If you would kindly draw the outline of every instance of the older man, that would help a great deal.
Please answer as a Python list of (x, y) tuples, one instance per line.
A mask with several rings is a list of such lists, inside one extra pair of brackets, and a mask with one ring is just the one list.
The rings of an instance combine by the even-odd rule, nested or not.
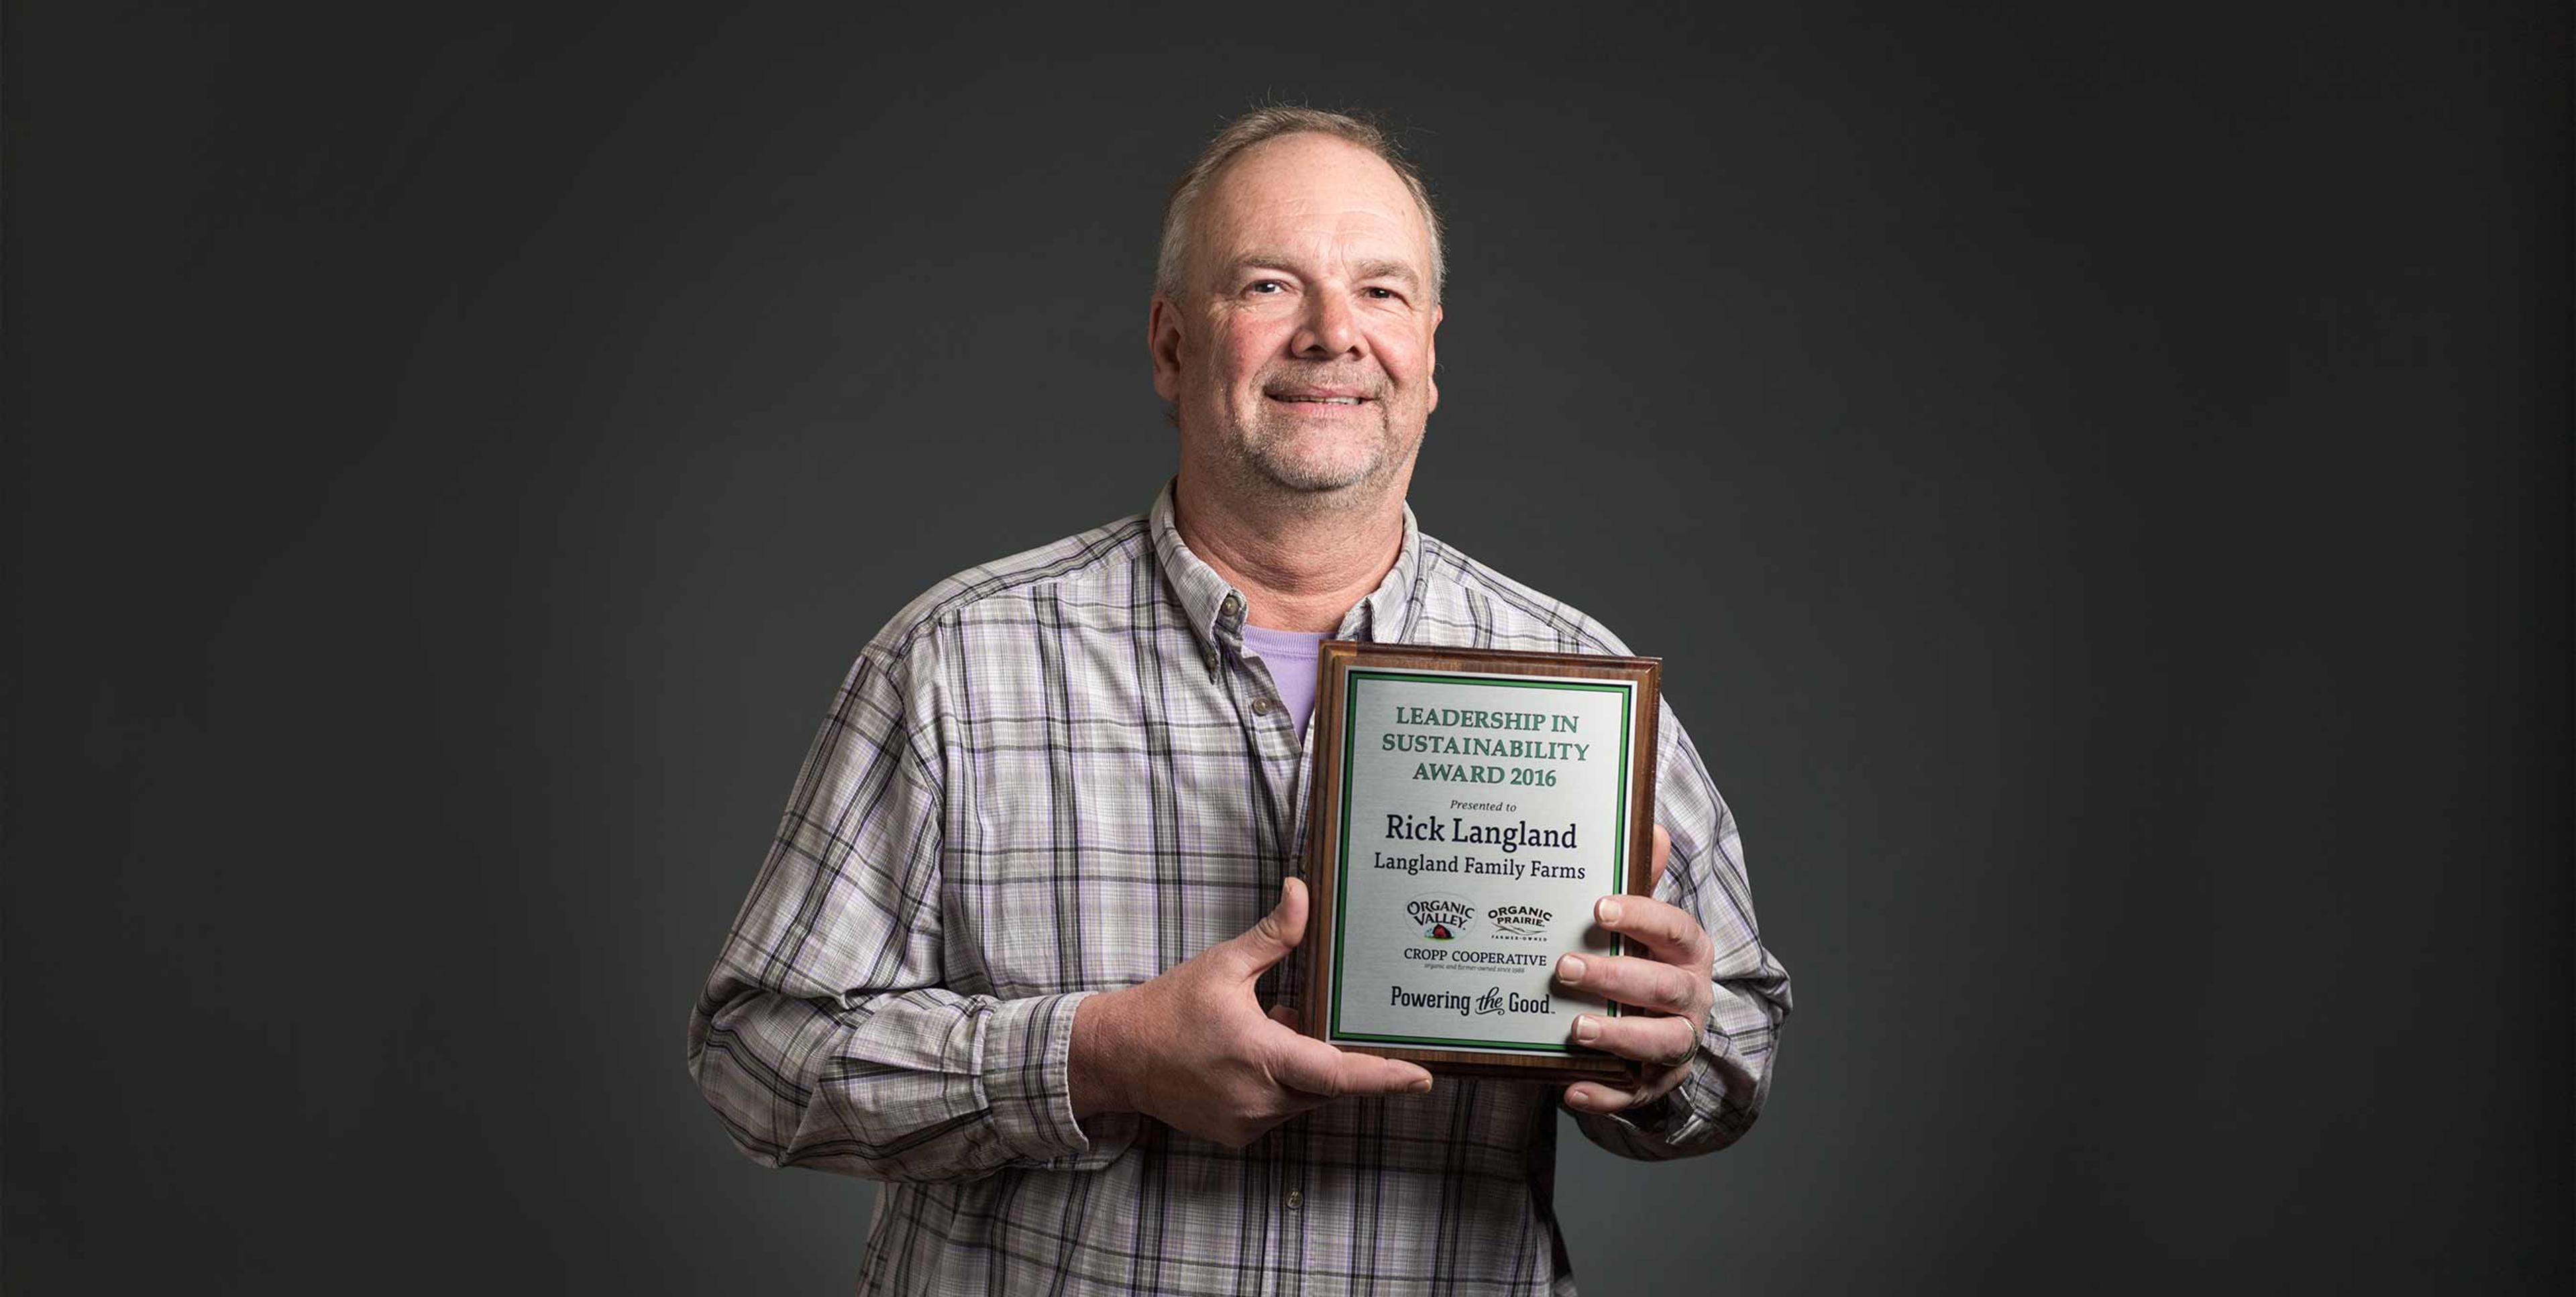
[(1628, 1157), (1671, 1158), (1723, 1147), (1750, 1125), (1763, 1099), (1789, 980), (1760, 942), (1732, 819), (1670, 709), (1660, 720), (1655, 899), (1603, 897), (1595, 917), (1640, 939), (1651, 958), (1561, 959), (1558, 979), (1648, 1012), (1576, 1019), (1575, 1038), (1641, 1063), (1633, 1086), (1435, 1081), (1415, 1065), (1337, 1051), (1292, 1030), (1306, 896), (1296, 871), (1307, 815), (1305, 727), (1322, 637), (1603, 654), (1627, 650), (1596, 622), (1419, 532), (1404, 497), (1430, 412), (1444, 270), (1437, 219), (1421, 181), (1375, 128), (1338, 114), (1265, 108), (1230, 124), (1186, 173), (1169, 204), (1147, 338), (1155, 385), (1177, 413), (1180, 470), (1147, 513), (957, 575), (903, 609), (862, 651), (802, 769), (776, 841), (691, 1018), (689, 1066), (736, 1141), (755, 1159), (889, 1179), (863, 1268), (862, 1291), (1129, 1293), (1574, 1291), (1551, 1203), (1557, 1099), (1596, 1143)]

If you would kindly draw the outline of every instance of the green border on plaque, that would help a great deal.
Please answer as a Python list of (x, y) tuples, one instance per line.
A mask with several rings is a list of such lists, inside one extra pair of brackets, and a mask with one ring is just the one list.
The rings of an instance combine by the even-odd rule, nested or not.
[[(1344, 674), (1345, 714), (1341, 737), (1346, 745), (1356, 726), (1359, 685), (1363, 680), (1416, 681), (1429, 680), (1480, 685), (1615, 693), (1621, 701), (1619, 761), (1617, 775), (1620, 801), (1614, 821), (1612, 894), (1624, 892), (1625, 829), (1628, 825), (1634, 697), (1634, 684), (1520, 678), (1424, 670), (1352, 667)], [(1335, 841), (1335, 919), (1329, 1039), (1436, 1047), (1460, 1046), (1570, 1057), (1577, 1052), (1569, 1047), (1451, 1037), (1400, 1036), (1345, 1032), (1340, 1023), (1349, 886), (1351, 791), (1356, 763), (1346, 747), (1342, 760), (1341, 814)], [(1619, 1006), (1613, 1001), (1606, 1004), (1608, 1016), (1619, 1016)]]

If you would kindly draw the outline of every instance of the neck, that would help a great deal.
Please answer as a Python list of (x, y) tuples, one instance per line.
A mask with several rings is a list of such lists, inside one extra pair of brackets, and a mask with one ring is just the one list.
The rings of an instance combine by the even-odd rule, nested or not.
[(1176, 527), (1191, 550), (1246, 596), (1246, 622), (1266, 629), (1332, 633), (1352, 607), (1372, 593), (1395, 564), (1403, 542), (1403, 500), (1400, 492), (1318, 508), (1312, 502), (1251, 500), (1212, 490), (1184, 465), (1175, 490)]

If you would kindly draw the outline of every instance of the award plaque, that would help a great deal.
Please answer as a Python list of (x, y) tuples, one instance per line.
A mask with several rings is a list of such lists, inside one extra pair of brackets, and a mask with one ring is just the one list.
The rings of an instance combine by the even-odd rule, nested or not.
[(1555, 985), (1559, 955), (1635, 953), (1593, 922), (1593, 905), (1605, 894), (1646, 892), (1652, 827), (1660, 660), (1329, 641), (1320, 647), (1312, 805), (1305, 868), (1311, 895), (1303, 1021), (1307, 1033), (1341, 1049), (1411, 1060), (1436, 1073), (1538, 1081), (1617, 1078), (1631, 1071), (1628, 1061), (1571, 1042), (1573, 1019), (1581, 1012), (1618, 1016), (1621, 1006)]

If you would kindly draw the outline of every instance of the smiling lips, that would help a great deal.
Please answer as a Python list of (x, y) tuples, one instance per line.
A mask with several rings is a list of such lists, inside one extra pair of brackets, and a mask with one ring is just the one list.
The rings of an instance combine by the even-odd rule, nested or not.
[(1357, 394), (1325, 390), (1307, 390), (1303, 391), (1276, 391), (1265, 393), (1272, 400), (1287, 403), (1329, 406), (1355, 406), (1365, 403), (1369, 398)]

